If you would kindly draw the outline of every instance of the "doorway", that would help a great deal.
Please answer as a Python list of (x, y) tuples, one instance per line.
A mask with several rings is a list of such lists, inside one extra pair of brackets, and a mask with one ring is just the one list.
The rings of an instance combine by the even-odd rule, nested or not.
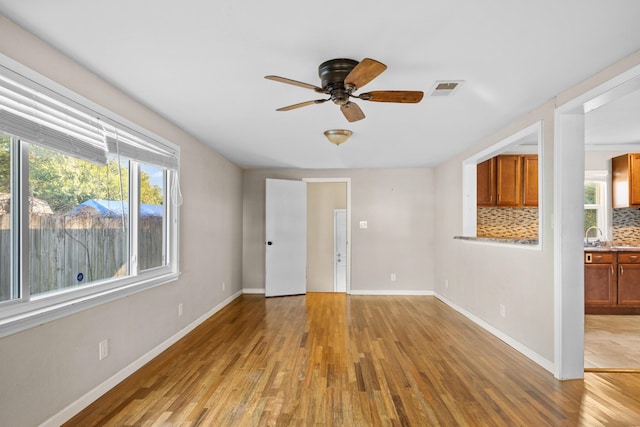
[[(350, 250), (349, 246), (350, 236), (350, 178), (314, 178), (303, 180), (307, 182), (307, 292), (350, 292)], [(338, 256), (336, 252), (335, 241), (335, 210), (343, 211), (345, 227), (345, 252), (340, 254), (340, 262), (343, 266), (344, 278), (341, 285), (336, 288), (336, 260)]]
[(554, 153), (554, 202), (555, 266), (556, 331), (555, 335), (556, 345), (556, 377), (563, 379), (584, 378), (585, 363), (584, 359), (585, 347), (584, 282), (584, 231), (581, 222), (575, 220), (584, 216), (585, 130), (585, 114), (597, 109), (640, 88), (640, 66), (635, 66), (556, 109), (554, 120), (555, 124)]
[[(625, 289), (633, 289), (638, 285), (637, 276), (629, 275), (635, 266), (628, 270), (623, 260), (637, 255), (627, 251), (637, 247), (640, 240), (640, 211), (634, 206), (623, 207), (620, 197), (623, 187), (617, 186), (618, 198), (613, 198), (613, 177), (619, 180), (619, 167), (612, 168), (612, 158), (625, 159), (627, 154), (640, 152), (640, 123), (637, 119), (640, 115), (640, 88), (625, 94), (621, 93), (595, 109), (585, 114), (585, 214), (590, 207), (591, 217), (585, 216), (585, 228), (597, 231), (599, 235), (590, 234), (591, 239), (600, 239), (615, 246), (624, 247), (624, 251), (605, 252), (605, 256), (616, 261), (602, 266), (609, 266), (606, 275), (600, 279), (593, 274), (601, 264), (585, 267), (585, 282), (592, 286), (585, 285), (585, 301), (589, 305), (585, 319), (585, 371), (604, 371), (613, 370), (640, 371), (640, 321), (639, 310), (628, 308), (629, 301)], [(602, 289), (605, 283), (614, 294), (605, 302), (593, 301), (594, 293)], [(599, 172), (604, 176), (600, 189), (596, 179)], [(587, 206), (587, 188), (594, 190), (590, 195), (591, 205)], [(599, 207), (597, 195), (604, 193)], [(597, 307), (601, 304), (614, 307)]]

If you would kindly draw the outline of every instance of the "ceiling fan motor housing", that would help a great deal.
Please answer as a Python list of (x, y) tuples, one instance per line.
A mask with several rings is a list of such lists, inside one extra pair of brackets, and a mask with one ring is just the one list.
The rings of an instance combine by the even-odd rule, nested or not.
[(351, 59), (333, 59), (323, 62), (319, 67), (319, 76), (321, 80), (321, 85), (323, 89), (327, 89), (338, 86), (344, 87), (344, 80), (347, 76), (359, 62)]
[(340, 58), (342, 59), (334, 59), (323, 62), (319, 67), (319, 76), (321, 80), (321, 85), (325, 92), (331, 95), (331, 100), (338, 105), (343, 105), (349, 102), (349, 95), (355, 88), (346, 89), (344, 84), (344, 80), (347, 76), (359, 62), (351, 59)]

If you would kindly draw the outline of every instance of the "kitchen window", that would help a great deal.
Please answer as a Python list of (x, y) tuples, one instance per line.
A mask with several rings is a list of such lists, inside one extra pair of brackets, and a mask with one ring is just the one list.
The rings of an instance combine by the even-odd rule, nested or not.
[(584, 223), (585, 241), (588, 236), (590, 241), (600, 240), (604, 241), (608, 240), (608, 236), (606, 200), (608, 196), (607, 191), (607, 176), (606, 172), (586, 172), (584, 184)]
[(178, 275), (178, 208), (181, 202), (178, 181), (179, 152), (177, 147), (142, 130), (133, 128), (85, 106), (0, 66), (0, 337), (91, 306), (176, 279)]

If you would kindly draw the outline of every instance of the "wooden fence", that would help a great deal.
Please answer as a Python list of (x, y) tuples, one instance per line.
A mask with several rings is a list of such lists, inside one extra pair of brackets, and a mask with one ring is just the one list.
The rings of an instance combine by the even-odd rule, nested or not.
[[(128, 232), (122, 228), (122, 218), (93, 215), (70, 216), (66, 215), (43, 215), (31, 214), (29, 221), (29, 281), (32, 295), (67, 288), (128, 274)], [(139, 222), (140, 228), (139, 242), (142, 249), (138, 255), (140, 270), (162, 265), (162, 217), (142, 217)], [(9, 298), (11, 241), (10, 236), (9, 215), (0, 215), (0, 302)]]

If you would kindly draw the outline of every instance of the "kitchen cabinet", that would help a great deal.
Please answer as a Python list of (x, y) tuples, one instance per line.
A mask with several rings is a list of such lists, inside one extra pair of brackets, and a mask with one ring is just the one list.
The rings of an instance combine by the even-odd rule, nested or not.
[(585, 251), (584, 257), (584, 297), (586, 314), (640, 314), (640, 251)]
[(522, 157), (518, 155), (499, 155), (497, 158), (496, 168), (497, 202), (497, 206), (517, 206), (521, 205), (522, 180)]
[(584, 297), (586, 307), (592, 306), (611, 306), (617, 303), (616, 253), (612, 252), (585, 252), (584, 277), (585, 292)]
[(477, 206), (496, 206), (496, 158), (494, 157), (478, 164), (477, 167)]
[(477, 164), (477, 206), (482, 207), (489, 207), (493, 206), (504, 207), (538, 207), (538, 155), (529, 155), (508, 154), (497, 156)]
[(625, 253), (618, 253), (618, 304), (626, 306), (631, 305), (640, 305), (640, 252), (634, 253)]
[(527, 155), (523, 157), (523, 205), (529, 207), (538, 206), (538, 159), (537, 155)]
[(640, 207), (640, 153), (631, 153), (612, 158), (612, 202), (613, 208), (634, 207)]

